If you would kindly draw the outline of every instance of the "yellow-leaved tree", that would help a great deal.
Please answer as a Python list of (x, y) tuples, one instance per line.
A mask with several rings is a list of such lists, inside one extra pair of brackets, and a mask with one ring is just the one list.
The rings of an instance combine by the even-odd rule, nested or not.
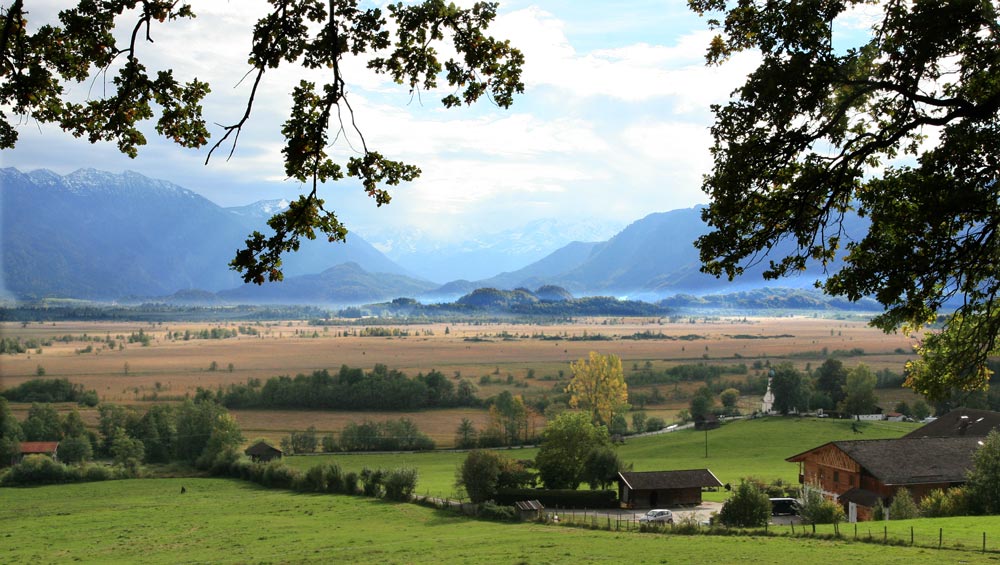
[(582, 359), (570, 364), (573, 376), (565, 391), (571, 394), (570, 406), (574, 408), (581, 407), (589, 410), (594, 423), (600, 425), (609, 425), (614, 412), (627, 404), (628, 396), (621, 360), (616, 354), (603, 355), (592, 350), (587, 359)]

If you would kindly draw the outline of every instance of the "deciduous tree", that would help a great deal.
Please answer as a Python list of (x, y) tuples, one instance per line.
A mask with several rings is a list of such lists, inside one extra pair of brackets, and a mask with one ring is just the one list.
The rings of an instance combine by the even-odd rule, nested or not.
[(535, 465), (539, 472), (539, 476), (547, 488), (559, 489), (563, 488), (576, 489), (585, 478), (585, 462), (592, 451), (611, 445), (607, 427), (600, 425), (595, 425), (587, 414), (576, 412), (565, 412), (548, 423), (543, 435), (543, 440), (535, 460)]
[[(344, 240), (348, 231), (319, 195), (320, 185), (348, 176), (357, 178), (367, 194), (380, 206), (391, 201), (386, 187), (417, 178), (420, 168), (383, 156), (357, 129), (348, 92), (351, 83), (360, 79), (345, 70), (344, 58), (363, 58), (370, 72), (386, 75), (409, 88), (411, 96), (445, 82), (452, 90), (440, 100), (445, 108), (474, 103), (484, 95), (500, 107), (509, 107), (515, 94), (524, 91), (520, 73), (524, 57), (516, 48), (483, 32), (496, 16), (496, 3), (480, 2), (464, 9), (442, 0), (364, 8), (355, 0), (271, 0), (271, 10), (248, 31), (249, 48), (247, 77), (251, 86), (245, 106), (225, 124), (207, 154), (206, 164), (216, 150), (232, 155), (266, 77), (289, 65), (307, 73), (325, 72), (322, 83), (302, 79), (292, 90), (289, 118), (280, 129), (285, 141), (282, 151), (287, 176), (308, 185), (308, 191), (267, 222), (272, 233), (253, 232), (231, 263), (247, 283), (282, 280), (281, 254), (298, 249), (302, 238), (314, 239), (318, 230), (331, 241)], [(195, 77), (185, 83), (175, 77), (174, 69), (149, 70), (143, 59), (161, 25), (177, 26), (196, 16), (189, 4), (172, 0), (105, 2), (82, 1), (60, 12), (58, 22), (35, 22), (24, 0), (15, 0), (0, 8), (0, 149), (14, 147), (18, 137), (16, 121), (56, 124), (78, 137), (116, 143), (120, 151), (134, 158), (146, 139), (141, 123), (155, 118), (155, 132), (186, 148), (206, 147), (211, 135), (202, 114), (202, 103), (211, 86)], [(105, 95), (79, 103), (67, 96), (74, 84), (102, 80)], [(342, 143), (350, 131), (358, 155), (336, 163), (330, 155), (331, 144)]]
[[(803, 270), (810, 260), (829, 266), (838, 258), (844, 265), (821, 283), (826, 292), (853, 300), (872, 295), (885, 307), (872, 323), (883, 330), (919, 329), (935, 319), (947, 304), (959, 304), (940, 331), (926, 334), (919, 349), (920, 359), (909, 366), (907, 385), (934, 399), (947, 397), (952, 389), (984, 388), (988, 382), (987, 356), (997, 353), (1000, 313), (996, 298), (1000, 293), (1000, 186), (995, 175), (1000, 161), (1000, 83), (993, 79), (1000, 71), (1000, 31), (997, 2), (923, 0), (881, 3), (881, 15), (863, 40), (840, 34), (848, 11), (868, 2), (857, 0), (795, 3), (746, 0), (690, 0), (689, 5), (720, 31), (708, 47), (708, 64), (720, 64), (741, 50), (760, 53), (761, 62), (727, 104), (715, 106), (713, 168), (702, 185), (712, 201), (702, 216), (712, 230), (697, 241), (706, 272), (735, 278), (751, 266), (767, 262), (764, 277), (774, 278)], [(858, 215), (870, 224), (865, 233), (845, 233), (846, 219)], [(767, 259), (768, 252), (788, 241), (792, 250)]]
[(609, 425), (614, 412), (627, 404), (628, 396), (621, 360), (616, 354), (603, 355), (591, 350), (587, 359), (581, 359), (571, 364), (573, 376), (566, 388), (566, 392), (570, 394), (570, 407), (581, 407), (587, 409), (591, 415), (593, 423), (600, 425)]
[(844, 387), (844, 399), (840, 407), (843, 412), (856, 415), (874, 413), (878, 400), (875, 394), (876, 377), (867, 366), (862, 364), (854, 368), (848, 373), (846, 383)]

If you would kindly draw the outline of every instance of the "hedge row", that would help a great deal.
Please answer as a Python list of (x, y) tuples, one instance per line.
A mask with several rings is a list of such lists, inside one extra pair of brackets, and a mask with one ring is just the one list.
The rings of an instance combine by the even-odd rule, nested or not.
[(124, 467), (110, 467), (98, 464), (78, 465), (67, 465), (60, 463), (45, 455), (28, 455), (19, 463), (9, 468), (0, 475), (0, 486), (6, 487), (87, 482), (131, 478), (135, 476), (135, 472)]
[(531, 500), (537, 500), (549, 508), (587, 508), (591, 509), (608, 508), (619, 508), (619, 503), (616, 491), (606, 490), (532, 489), (501, 489), (494, 498), (497, 504), (506, 505), (511, 505), (518, 501)]

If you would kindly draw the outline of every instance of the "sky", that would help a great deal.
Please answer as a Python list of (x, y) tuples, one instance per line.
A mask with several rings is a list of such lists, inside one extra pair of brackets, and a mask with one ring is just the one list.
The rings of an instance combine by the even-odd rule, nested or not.
[[(321, 196), (348, 227), (367, 235), (388, 229), (413, 230), (442, 241), (453, 241), (549, 218), (572, 218), (626, 224), (650, 214), (706, 203), (700, 180), (711, 168), (711, 103), (723, 103), (758, 63), (757, 53), (741, 53), (720, 67), (706, 67), (703, 57), (713, 33), (704, 20), (688, 10), (684, 0), (585, 1), (579, 0), (503, 0), (490, 34), (507, 39), (525, 53), (524, 91), (506, 111), (484, 100), (470, 107), (444, 109), (439, 102), (448, 89), (411, 95), (407, 89), (367, 70), (362, 60), (345, 61), (344, 74), (356, 121), (370, 148), (422, 168), (420, 179), (392, 189), (393, 202), (379, 209), (350, 178), (321, 188)], [(304, 74), (297, 66), (266, 74), (252, 116), (230, 161), (218, 152), (206, 166), (207, 149), (182, 149), (158, 138), (149, 127), (149, 143), (134, 160), (120, 154), (112, 143), (90, 144), (49, 125), (22, 123), (17, 148), (0, 152), (0, 165), (27, 170), (46, 168), (64, 175), (84, 166), (119, 172), (127, 169), (182, 185), (225, 207), (243, 205), (262, 199), (293, 198), (303, 187), (283, 174), (280, 128), (290, 109), (290, 90), (301, 78), (324, 78)], [(205, 102), (205, 114), (214, 138), (242, 115), (251, 81), (243, 81), (253, 22), (268, 8), (265, 2), (192, 0), (197, 19), (152, 26), (152, 42), (138, 48), (150, 71), (174, 67), (176, 78), (208, 80), (213, 90)], [(52, 22), (64, 1), (34, 0), (29, 5), (29, 27)], [(98, 97), (103, 87), (99, 80), (70, 86), (71, 97)], [(343, 159), (354, 154), (356, 144), (341, 141), (330, 150)]]

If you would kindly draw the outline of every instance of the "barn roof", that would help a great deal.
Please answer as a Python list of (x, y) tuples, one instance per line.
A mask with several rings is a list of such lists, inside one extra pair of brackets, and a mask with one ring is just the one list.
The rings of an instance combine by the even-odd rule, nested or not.
[(274, 447), (263, 441), (259, 441), (245, 450), (245, 454), (248, 456), (255, 456), (278, 454), (283, 454), (281, 450)]
[(965, 436), (984, 437), (992, 430), (1000, 427), (1000, 412), (960, 408), (951, 411), (931, 422), (903, 436), (907, 438), (934, 437), (961, 437)]
[(516, 501), (515, 505), (518, 510), (525, 511), (535, 511), (544, 510), (544, 506), (537, 500), (530, 500), (528, 501)]
[(979, 446), (977, 437), (959, 437), (939, 438), (910, 438), (871, 440), (834, 441), (790, 457), (785, 461), (794, 462), (803, 461), (812, 453), (829, 446), (835, 447), (850, 457), (869, 473), (886, 485), (910, 485), (955, 482), (965, 482), (967, 470), (972, 467), (974, 453)]
[(33, 454), (47, 454), (56, 453), (59, 443), (60, 442), (20, 442), (20, 451), (22, 455)]
[(657, 471), (643, 472), (619, 472), (619, 480), (623, 482), (632, 490), (649, 490), (703, 487), (717, 487), (722, 485), (718, 478), (708, 469), (695, 469), (693, 470)]
[(838, 496), (838, 502), (852, 502), (859, 505), (871, 508), (876, 506), (881, 499), (881, 498), (878, 494), (868, 490), (859, 488), (853, 488)]

